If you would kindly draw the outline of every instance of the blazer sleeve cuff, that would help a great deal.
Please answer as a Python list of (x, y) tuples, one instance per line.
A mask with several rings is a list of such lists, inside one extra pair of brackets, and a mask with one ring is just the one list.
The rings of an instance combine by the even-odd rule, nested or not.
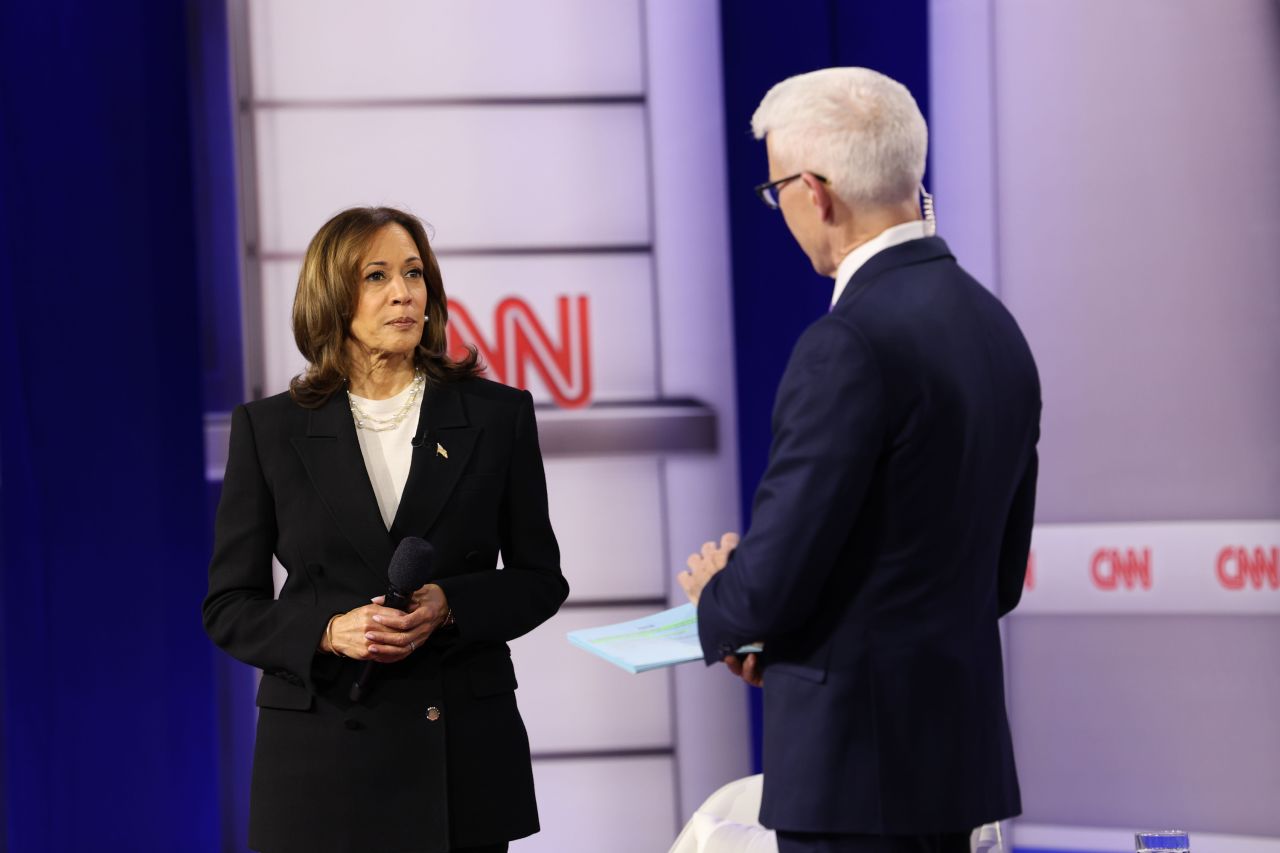
[(711, 578), (702, 591), (697, 608), (699, 640), (705, 663), (709, 666), (721, 662), (751, 640), (739, 640), (735, 637), (721, 618), (715, 599), (715, 589), (721, 577), (719, 573)]

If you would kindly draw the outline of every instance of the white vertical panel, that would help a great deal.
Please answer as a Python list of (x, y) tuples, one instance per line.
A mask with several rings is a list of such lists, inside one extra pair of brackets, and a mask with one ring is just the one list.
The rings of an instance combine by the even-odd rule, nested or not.
[(250, 0), (254, 95), (259, 99), (291, 100), (490, 97), (639, 94), (642, 90), (638, 0), (539, 0), (535, 2), (476, 0)]
[(305, 370), (305, 360), (297, 348), (292, 334), (291, 311), (301, 264), (301, 260), (283, 260), (262, 263), (260, 276), (263, 338), (263, 395), (271, 395), (287, 390), (289, 379)]
[(339, 210), (356, 205), (384, 203), (406, 207), (432, 225), (439, 247), (519, 247), (637, 245), (649, 242), (649, 215), (643, 106), (625, 105), (306, 108), (257, 109), (255, 119), (259, 150), (257, 168), (262, 252), (301, 253), (322, 223)]
[(658, 464), (652, 457), (620, 458), (596, 457), (588, 458), (550, 458), (545, 461), (551, 517), (561, 549), (561, 565), (571, 588), (571, 600), (597, 600), (627, 598), (661, 598), (665, 593), (665, 565), (660, 533), (663, 523)]
[(658, 671), (633, 675), (568, 643), (564, 637), (569, 631), (637, 618), (648, 614), (651, 608), (568, 608), (535, 631), (511, 643), (520, 684), (517, 696), (534, 753), (671, 747), (673, 726), (670, 717), (671, 691), (669, 673)]
[(997, 40), (1002, 296), (1018, 318), (1039, 361), (1044, 398), (1037, 519), (1044, 522), (1273, 517), (1280, 500), (1280, 399), (1274, 368), (1280, 361), (1280, 289), (1276, 285), (1280, 259), (1280, 6), (1267, 0), (1093, 3), (997, 3)]
[(511, 843), (511, 853), (661, 853), (669, 848), (676, 835), (675, 805), (671, 792), (673, 761), (666, 757), (535, 762), (534, 771), (542, 830), (537, 835)]
[[(692, 396), (716, 409), (719, 427), (719, 450), (715, 455), (670, 457), (664, 462), (667, 479), (669, 542), (665, 571), (671, 576), (702, 542), (739, 527), (735, 391), (727, 213), (722, 200), (727, 196), (721, 80), (718, 3), (701, 0), (694, 2), (653, 2), (646, 4), (649, 63), (649, 101), (652, 126), (656, 264), (659, 302), (662, 390), (668, 396)], [(676, 711), (681, 807), (684, 818), (722, 784), (750, 773), (749, 730), (745, 688), (721, 666), (708, 670), (698, 663), (676, 669)], [(684, 603), (684, 596), (673, 582), (673, 603)]]

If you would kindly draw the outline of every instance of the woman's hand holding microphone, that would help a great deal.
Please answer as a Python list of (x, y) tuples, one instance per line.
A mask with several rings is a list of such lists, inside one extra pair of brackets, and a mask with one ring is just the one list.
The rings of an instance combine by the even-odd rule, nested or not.
[(333, 616), (320, 642), (320, 651), (360, 660), (371, 660), (381, 663), (392, 663), (402, 660), (421, 647), (437, 629), (452, 622), (452, 614), (443, 591), (437, 584), (427, 583), (414, 592), (407, 613), (383, 605), (386, 596), (377, 596), (370, 604)]

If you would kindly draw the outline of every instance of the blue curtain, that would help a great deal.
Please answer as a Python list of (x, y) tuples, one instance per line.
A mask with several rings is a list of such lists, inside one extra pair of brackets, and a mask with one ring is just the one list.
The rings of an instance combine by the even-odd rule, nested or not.
[[(3, 504), (0, 585), (0, 711), (3, 715), (3, 793), (8, 849), (15, 851), (220, 851), (215, 655), (199, 624), (211, 532), (203, 470), (200, 284), (208, 280), (214, 242), (199, 236), (195, 196), (201, 185), (192, 159), (193, 91), (191, 72), (193, 30), (185, 4), (136, 0), (90, 3), (67, 0), (15, 0), (0, 7), (0, 180), (0, 344), (6, 381), (0, 428), (0, 500)], [(201, 216), (227, 214), (205, 204)]]
[[(744, 519), (750, 519), (751, 500), (766, 464), (770, 438), (769, 422), (775, 393), (791, 349), (803, 329), (828, 309), (833, 282), (816, 274), (789, 234), (779, 212), (765, 209), (750, 189), (768, 178), (765, 148), (750, 135), (750, 117), (769, 87), (789, 76), (830, 66), (869, 66), (906, 84), (928, 118), (928, 61), (927, 0), (896, 0), (893, 4), (871, 0), (794, 0), (785, 4), (763, 0), (721, 0), (724, 95), (728, 163), (740, 467)], [(750, 689), (755, 770), (760, 770), (760, 696)]]

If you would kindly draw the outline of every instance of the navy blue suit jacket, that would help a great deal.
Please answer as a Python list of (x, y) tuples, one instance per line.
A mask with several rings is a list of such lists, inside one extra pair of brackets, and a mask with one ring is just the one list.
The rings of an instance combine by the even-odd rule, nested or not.
[(791, 831), (903, 834), (961, 831), (1020, 812), (1020, 798), (1005, 708), (998, 618), (1015, 606), (1022, 590), (1032, 526), (1040, 410), (1039, 382), (1032, 355), (1014, 320), (998, 300), (959, 267), (941, 238), (913, 240), (878, 253), (856, 272), (834, 309), (804, 331), (794, 350), (777, 393), (769, 464), (755, 496), (751, 525), (726, 568), (707, 585), (698, 604), (699, 631), (708, 664), (748, 641), (764, 641), (764, 796), (760, 817), (767, 826)]

